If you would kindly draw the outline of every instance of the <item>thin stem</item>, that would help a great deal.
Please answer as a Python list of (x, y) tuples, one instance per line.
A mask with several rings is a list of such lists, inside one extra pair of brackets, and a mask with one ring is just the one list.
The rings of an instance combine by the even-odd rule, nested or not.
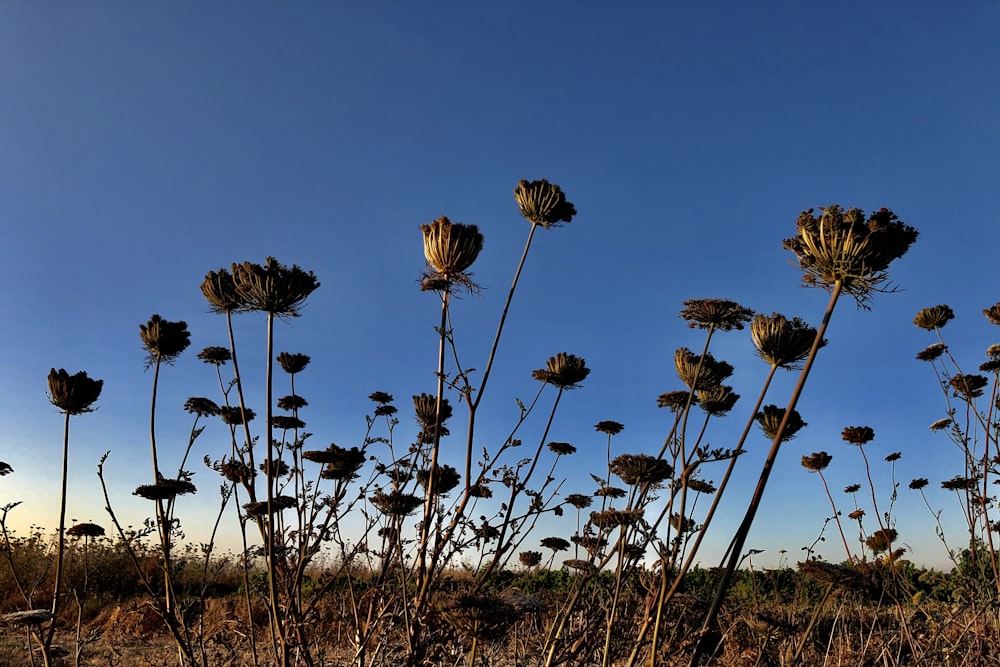
[(62, 580), (64, 564), (65, 536), (65, 524), (67, 496), (69, 436), (70, 413), (66, 410), (64, 421), (64, 433), (59, 525), (58, 530), (57, 559), (53, 594), (52, 611), (53, 618), (47, 631), (44, 642), (43, 658), (47, 665), (50, 660), (49, 655), (58, 619), (58, 613), (60, 609)]

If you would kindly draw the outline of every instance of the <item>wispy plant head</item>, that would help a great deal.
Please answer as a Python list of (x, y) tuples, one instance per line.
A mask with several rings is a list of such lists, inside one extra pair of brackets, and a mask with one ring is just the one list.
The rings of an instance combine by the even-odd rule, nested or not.
[(938, 305), (933, 307), (921, 309), (914, 318), (913, 323), (918, 327), (930, 331), (944, 327), (950, 321), (954, 318), (954, 312), (948, 305)]
[(263, 265), (247, 262), (231, 265), (232, 278), (238, 295), (247, 310), (266, 312), (279, 317), (296, 317), (308, 298), (320, 285), (313, 272), (304, 270), (295, 265), (288, 267), (281, 264), (273, 257), (268, 257)]
[(231, 351), (227, 348), (218, 346), (209, 346), (200, 351), (197, 356), (203, 363), (219, 366), (223, 365), (232, 359)]
[(154, 484), (141, 485), (134, 490), (132, 494), (149, 500), (159, 501), (172, 499), (180, 495), (192, 494), (196, 492), (196, 488), (190, 481), (182, 479), (161, 478)]
[[(766, 405), (755, 417), (765, 435), (772, 440), (777, 436), (780, 425), (784, 417), (786, 410), (775, 405)], [(783, 442), (789, 441), (803, 428), (807, 425), (796, 410), (792, 410), (781, 440)]]
[(744, 307), (732, 300), (716, 298), (705, 298), (701, 299), (691, 299), (682, 302), (683, 307), (678, 316), (687, 321), (689, 328), (697, 328), (706, 329), (711, 328), (723, 331), (742, 330), (744, 326), (753, 316), (753, 310)]
[(626, 497), (627, 491), (619, 487), (608, 485), (599, 487), (594, 493), (594, 496), (614, 499)]
[(201, 286), (202, 293), (209, 303), (211, 312), (222, 313), (233, 313), (245, 309), (246, 305), (236, 289), (232, 274), (227, 270), (223, 268), (216, 271), (209, 271)]
[(891, 262), (905, 254), (918, 237), (918, 231), (901, 222), (891, 210), (884, 208), (874, 212), (866, 220), (861, 209), (854, 208), (846, 210), (835, 204), (821, 210), (819, 217), (814, 215), (813, 209), (801, 213), (796, 223), (797, 235), (783, 241), (783, 246), (794, 253), (798, 264), (803, 273), (803, 283), (807, 286), (818, 286), (830, 290), (838, 281), (845, 292), (852, 295), (860, 306), (865, 306), (872, 291), (880, 291), (888, 276), (886, 272)]
[(717, 490), (717, 489), (711, 482), (696, 478), (691, 478), (687, 480), (687, 488), (691, 491), (708, 495), (714, 494)]
[(719, 385), (733, 373), (733, 367), (725, 361), (716, 361), (711, 354), (705, 354), (704, 358), (691, 352), (687, 347), (681, 347), (675, 353), (675, 366), (679, 377), (688, 387), (697, 389)]
[(161, 318), (158, 314), (154, 314), (146, 324), (140, 324), (140, 336), (143, 346), (147, 353), (147, 366), (161, 362), (171, 364), (190, 344), (190, 333), (187, 328), (187, 323), (183, 321), (172, 322)]
[(929, 428), (934, 431), (943, 430), (950, 426), (952, 423), (952, 418), (942, 418), (932, 423)]
[(923, 350), (917, 353), (916, 358), (918, 360), (931, 362), (941, 357), (943, 353), (947, 350), (947, 346), (942, 343), (936, 343), (929, 346)]
[(94, 538), (104, 536), (106, 532), (104, 528), (96, 523), (87, 522), (83, 522), (74, 525), (65, 531), (68, 536), (79, 537)]
[(378, 404), (387, 404), (392, 403), (394, 399), (392, 395), (386, 392), (380, 391), (375, 391), (370, 394), (368, 398), (372, 401)]
[(255, 477), (256, 473), (245, 464), (238, 460), (233, 459), (229, 460), (224, 460), (218, 467), (218, 472), (224, 477), (231, 482), (238, 483), (247, 483)]
[[(770, 315), (756, 314), (750, 324), (751, 338), (757, 353), (767, 363), (784, 368), (796, 368), (808, 355), (817, 335), (817, 330), (796, 317), (790, 320), (777, 312)], [(820, 342), (821, 347), (827, 343), (825, 339)]]
[(412, 494), (405, 493), (395, 490), (388, 492), (378, 490), (370, 497), (370, 501), (384, 514), (396, 517), (403, 517), (410, 514), (423, 504), (422, 499)]
[(732, 391), (732, 387), (727, 385), (716, 385), (697, 390), (698, 404), (707, 414), (714, 416), (722, 416), (729, 412), (735, 405), (740, 396)]
[(189, 397), (184, 404), (184, 410), (189, 413), (194, 414), (201, 417), (218, 415), (220, 409), (218, 405), (210, 399), (203, 397)]
[(103, 380), (90, 379), (85, 371), (81, 371), (73, 375), (69, 375), (65, 369), (51, 369), (48, 375), (48, 392), (50, 403), (67, 414), (78, 415), (95, 410), (91, 406), (99, 399), (102, 390)]
[(549, 442), (547, 446), (549, 450), (560, 456), (569, 455), (576, 453), (577, 448), (571, 444), (566, 442)]
[(655, 485), (666, 481), (673, 473), (673, 469), (667, 461), (659, 459), (647, 454), (622, 454), (611, 460), (610, 471), (621, 479), (625, 483), (631, 486), (640, 485)]
[(824, 451), (816, 452), (808, 456), (803, 455), (801, 461), (802, 466), (811, 472), (819, 472), (827, 468), (832, 460), (832, 456)]
[(288, 374), (293, 375), (302, 372), (307, 366), (311, 360), (309, 356), (301, 353), (294, 353), (282, 352), (277, 355), (276, 359), (282, 369)]
[(539, 369), (532, 371), (532, 377), (541, 382), (553, 385), (561, 389), (575, 389), (589, 375), (590, 371), (586, 366), (585, 359), (561, 351), (555, 356), (549, 358), (544, 369)]
[(849, 444), (858, 445), (863, 445), (872, 441), (875, 436), (873, 429), (867, 426), (850, 426), (844, 428), (842, 432), (842, 439)]
[(270, 422), (271, 426), (275, 429), (282, 430), (289, 430), (304, 429), (306, 425), (304, 421), (296, 417), (287, 415), (272, 415)]
[(678, 412), (684, 409), (690, 397), (691, 405), (697, 405), (697, 396), (691, 396), (689, 391), (678, 390), (661, 394), (657, 399), (657, 406), (660, 408), (668, 408), (673, 412)]
[(624, 425), (618, 422), (610, 420), (604, 420), (595, 424), (595, 430), (612, 436), (618, 434), (624, 429)]
[(280, 459), (272, 459), (269, 464), (266, 460), (258, 465), (259, 470), (265, 474), (270, 479), (274, 479), (284, 477), (290, 474), (291, 470), (289, 465), (284, 461)]
[(518, 558), (521, 564), (527, 567), (534, 567), (540, 564), (542, 559), (542, 552), (527, 550), (529, 551), (523, 551), (518, 554)]
[(365, 453), (356, 447), (342, 448), (333, 443), (324, 451), (306, 451), (301, 454), (304, 459), (326, 464), (321, 474), (322, 478), (338, 480), (353, 478), (357, 472), (364, 464), (366, 460)]
[(534, 225), (539, 225), (547, 229), (558, 226), (562, 223), (569, 223), (577, 212), (573, 204), (568, 201), (561, 188), (557, 185), (549, 183), (546, 179), (531, 181), (521, 179), (513, 192), (521, 215)]
[(421, 226), (425, 257), (430, 268), (427, 276), (431, 278), (440, 278), (448, 285), (458, 283), (473, 287), (474, 285), (466, 272), (476, 260), (484, 245), (484, 237), (477, 226), (451, 222), (447, 217), (442, 216), (429, 224)]
[(989, 384), (989, 380), (985, 376), (959, 373), (957, 373), (948, 380), (950, 385), (957, 395), (969, 400), (983, 395), (983, 389)]

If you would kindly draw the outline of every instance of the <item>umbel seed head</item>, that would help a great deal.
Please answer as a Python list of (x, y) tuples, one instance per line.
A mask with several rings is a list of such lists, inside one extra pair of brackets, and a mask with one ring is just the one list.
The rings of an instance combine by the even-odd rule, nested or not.
[(803, 455), (801, 463), (803, 467), (812, 472), (818, 472), (826, 469), (832, 460), (832, 456), (824, 451), (816, 452), (808, 456)]
[(425, 258), (433, 271), (432, 275), (443, 279), (448, 284), (459, 282), (465, 284), (470, 282), (466, 272), (476, 260), (484, 245), (484, 238), (477, 225), (453, 223), (446, 217), (442, 216), (429, 224), (421, 226)]
[(688, 321), (689, 328), (716, 329), (721, 331), (742, 330), (746, 322), (750, 321), (754, 314), (752, 310), (744, 307), (732, 300), (716, 298), (706, 298), (702, 299), (691, 299), (683, 302), (684, 307), (679, 314), (680, 318)]
[(548, 359), (545, 369), (539, 369), (532, 371), (532, 377), (541, 382), (551, 384), (561, 389), (575, 389), (589, 375), (590, 371), (586, 366), (585, 359), (561, 351), (555, 356)]
[(209, 271), (201, 286), (202, 292), (210, 306), (210, 311), (218, 313), (232, 313), (246, 309), (246, 305), (237, 291), (232, 275), (228, 270), (223, 268), (216, 271)]
[(281, 317), (296, 317), (310, 294), (321, 285), (312, 272), (307, 272), (295, 265), (288, 267), (281, 264), (273, 257), (268, 257), (263, 265), (246, 262), (232, 265), (231, 270), (236, 292), (247, 310), (266, 312)]
[[(817, 330), (798, 318), (788, 319), (777, 312), (770, 315), (758, 314), (753, 319), (750, 326), (751, 338), (757, 353), (764, 361), (775, 366), (790, 369), (794, 368), (807, 357), (816, 338)], [(821, 348), (827, 343), (825, 339), (820, 341)]]
[(521, 179), (513, 192), (521, 215), (534, 225), (539, 225), (547, 229), (558, 226), (562, 223), (569, 223), (577, 212), (573, 204), (567, 201), (562, 189), (557, 185), (549, 183), (546, 179), (531, 181)]
[(922, 309), (916, 315), (913, 322), (917, 327), (930, 331), (944, 327), (944, 326), (955, 317), (953, 310), (947, 305), (938, 305), (933, 307)]
[(310, 361), (310, 357), (306, 354), (282, 352), (277, 355), (276, 359), (283, 370), (292, 375), (302, 372), (306, 367)]
[(679, 377), (689, 388), (700, 389), (719, 385), (733, 373), (733, 367), (725, 361), (716, 361), (711, 354), (706, 354), (702, 357), (693, 353), (687, 347), (681, 347), (675, 353), (675, 366)]
[(162, 318), (157, 314), (153, 314), (147, 324), (140, 324), (140, 337), (144, 348), (148, 355), (148, 364), (152, 365), (158, 362), (171, 363), (190, 345), (190, 333), (187, 329), (187, 324), (183, 321), (172, 322)]
[(70, 376), (65, 369), (51, 369), (48, 378), (48, 390), (50, 402), (56, 407), (68, 414), (77, 415), (93, 411), (92, 404), (98, 400), (103, 386), (103, 380), (97, 380), (89, 378), (84, 370)]
[[(773, 440), (778, 434), (778, 430), (787, 410), (774, 405), (767, 405), (756, 415), (756, 419), (767, 437)], [(788, 422), (781, 438), (781, 442), (785, 442), (794, 438), (798, 431), (808, 425), (794, 409), (789, 416)]]

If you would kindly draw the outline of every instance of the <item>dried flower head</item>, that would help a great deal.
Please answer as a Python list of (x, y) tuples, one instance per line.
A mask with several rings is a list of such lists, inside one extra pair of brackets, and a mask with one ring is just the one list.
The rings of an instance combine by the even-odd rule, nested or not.
[(147, 354), (147, 365), (152, 365), (158, 362), (171, 363), (190, 345), (190, 334), (185, 321), (172, 322), (161, 318), (158, 314), (153, 314), (147, 324), (140, 324), (140, 337)]
[(621, 479), (625, 483), (629, 485), (654, 485), (659, 484), (670, 478), (673, 473), (671, 465), (666, 461), (647, 454), (623, 454), (614, 458), (610, 464), (610, 471)]
[(254, 419), (256, 415), (252, 409), (248, 408), (241, 408), (238, 406), (220, 406), (218, 413), (223, 422), (229, 425), (241, 425)]
[(78, 537), (93, 538), (104, 536), (106, 532), (104, 528), (96, 523), (87, 522), (83, 522), (74, 525), (65, 531), (68, 536)]
[(818, 472), (826, 469), (832, 460), (832, 456), (824, 451), (816, 452), (808, 456), (802, 456), (801, 465), (811, 472)]
[(586, 575), (589, 575), (597, 572), (598, 568), (592, 563), (586, 560), (580, 559), (568, 559), (562, 563), (565, 567), (579, 571)]
[(551, 184), (545, 179), (534, 181), (521, 180), (513, 192), (521, 215), (534, 225), (539, 225), (547, 229), (558, 226), (563, 222), (569, 223), (577, 212), (573, 204), (567, 201), (562, 189), (557, 185)]
[(924, 488), (929, 484), (929, 480), (926, 478), (917, 478), (912, 480), (909, 484), (909, 488), (913, 490), (919, 490)]
[(312, 272), (307, 272), (295, 265), (287, 268), (272, 257), (268, 257), (263, 265), (247, 262), (232, 265), (231, 270), (236, 292), (244, 303), (247, 310), (266, 312), (279, 317), (297, 317), (308, 296), (321, 285)]
[(989, 382), (988, 378), (978, 375), (957, 373), (948, 380), (950, 385), (955, 391), (956, 395), (963, 397), (967, 400), (973, 398), (979, 397), (983, 395), (983, 388), (987, 386)]
[(471, 282), (466, 272), (476, 260), (483, 247), (484, 239), (477, 226), (451, 222), (447, 217), (441, 217), (426, 225), (422, 225), (424, 253), (431, 270), (429, 277), (443, 279), (447, 285), (456, 282), (467, 284)]
[(947, 350), (947, 346), (942, 343), (935, 343), (930, 345), (923, 350), (917, 353), (916, 358), (918, 360), (931, 362), (939, 358)]
[[(455, 468), (449, 465), (439, 465), (435, 468), (434, 481), (434, 495), (443, 495), (454, 489), (461, 482), (461, 475)], [(422, 469), (417, 472), (416, 477), (418, 484), (426, 490), (430, 482), (430, 469)]]
[(395, 490), (388, 492), (378, 490), (370, 497), (370, 501), (382, 512), (390, 516), (399, 517), (403, 517), (410, 514), (423, 504), (422, 499), (414, 495)]
[(594, 425), (596, 431), (604, 433), (612, 436), (617, 434), (624, 430), (624, 425), (618, 422), (609, 420), (603, 420)]
[(891, 210), (884, 208), (874, 212), (865, 220), (863, 211), (856, 208), (845, 211), (835, 204), (825, 208), (817, 218), (811, 209), (800, 214), (796, 223), (797, 235), (783, 241), (784, 248), (793, 252), (799, 267), (803, 272), (803, 283), (807, 286), (818, 286), (829, 290), (839, 282), (844, 291), (855, 298), (860, 307), (866, 304), (872, 291), (878, 291), (887, 279), (887, 270), (891, 262), (905, 254), (918, 237), (918, 231), (901, 222)]
[(444, 424), (452, 415), (452, 408), (447, 398), (441, 398), (440, 415), (440, 419), (438, 419), (437, 405), (437, 397), (431, 394), (423, 393), (422, 394), (413, 396), (414, 407), (417, 421), (423, 429), (428, 430), (433, 429), (436, 423)]
[(691, 517), (683, 516), (678, 513), (672, 513), (669, 520), (670, 525), (681, 535), (693, 532), (696, 530), (696, 522)]
[(289, 430), (304, 429), (306, 425), (304, 421), (296, 417), (285, 415), (272, 415), (271, 420), (271, 425), (274, 429), (285, 430)]
[(0, 476), (4, 476), (13, 472), (13, 468), (7, 463), (3, 461), (0, 461)]
[[(772, 440), (777, 436), (780, 425), (785, 415), (786, 409), (773, 405), (768, 405), (763, 407), (761, 412), (757, 413), (756, 419), (765, 435)], [(792, 439), (803, 428), (808, 425), (794, 409), (789, 416), (787, 425), (781, 435), (781, 441), (786, 442)]]
[(282, 369), (288, 374), (293, 375), (302, 372), (310, 362), (311, 358), (307, 355), (299, 353), (294, 353), (282, 352), (277, 355), (276, 359)]
[[(298, 506), (298, 502), (294, 497), (283, 495), (278, 495), (271, 498), (271, 513), (274, 514)], [(258, 501), (244, 504), (243, 507), (247, 517), (252, 518), (262, 517), (268, 514), (268, 501)]]
[(284, 461), (280, 459), (272, 459), (269, 466), (266, 461), (259, 464), (258, 467), (261, 471), (268, 475), (269, 478), (278, 478), (286, 476), (291, 472), (289, 465)]
[(590, 516), (590, 521), (601, 530), (606, 532), (622, 526), (632, 526), (642, 520), (643, 514), (642, 510), (624, 510), (609, 509), (597, 512), (592, 512)]
[(860, 484), (852, 484), (844, 487), (844, 492), (848, 494), (853, 494), (858, 492), (861, 488)]
[(865, 515), (865, 511), (862, 509), (856, 509), (848, 514), (848, 518), (854, 520), (861, 520)]
[(866, 545), (874, 552), (879, 553), (884, 552), (889, 550), (893, 542), (897, 540), (898, 534), (896, 530), (892, 528), (885, 528), (874, 532), (871, 536), (866, 539)]
[(468, 490), (469, 496), (476, 498), (492, 498), (493, 492), (489, 485), (482, 482), (470, 485)]
[(931, 424), (929, 428), (934, 431), (942, 430), (950, 426), (952, 422), (952, 418), (944, 418), (936, 421)]
[(348, 449), (340, 447), (333, 442), (324, 450), (311, 450), (302, 452), (302, 459), (326, 465), (321, 475), (325, 479), (347, 479), (353, 477), (366, 461), (366, 454), (355, 446)]
[(182, 479), (161, 478), (155, 484), (141, 485), (134, 490), (133, 494), (146, 499), (158, 501), (172, 499), (180, 495), (192, 494), (196, 492), (196, 488), (190, 481)]
[(672, 412), (677, 413), (685, 408), (690, 400), (692, 405), (697, 405), (697, 397), (692, 395), (690, 391), (679, 390), (661, 394), (657, 399), (657, 406), (660, 408), (669, 408)]
[(575, 389), (589, 375), (590, 371), (586, 366), (585, 359), (561, 351), (555, 356), (548, 359), (545, 369), (539, 369), (532, 371), (532, 377), (541, 382), (551, 384), (562, 389)]
[(575, 493), (566, 495), (565, 502), (580, 510), (590, 507), (593, 502), (593, 498), (591, 496), (582, 494)]
[(563, 442), (550, 442), (547, 446), (549, 450), (560, 456), (573, 454), (577, 451), (576, 447), (569, 443)]
[(594, 492), (594, 496), (610, 498), (614, 499), (618, 498), (622, 498), (627, 495), (627, 491), (619, 487), (604, 485)]
[(520, 563), (526, 567), (534, 567), (540, 564), (542, 560), (542, 553), (537, 551), (529, 551), (521, 551), (518, 555)]
[(279, 409), (287, 411), (292, 411), (300, 409), (308, 405), (308, 402), (302, 397), (295, 395), (288, 395), (278, 399), (276, 404)]
[(553, 552), (557, 552), (567, 550), (571, 546), (570, 542), (560, 537), (547, 537), (540, 540), (540, 545), (545, 548), (552, 550)]
[(698, 493), (709, 495), (713, 494), (718, 490), (711, 482), (696, 478), (689, 478), (687, 481), (687, 488), (691, 491)]
[(598, 555), (608, 544), (608, 540), (602, 537), (600, 538), (591, 534), (585, 534), (583, 535), (572, 535), (571, 541), (586, 550), (590, 556)]
[(956, 491), (969, 490), (973, 490), (977, 484), (977, 479), (974, 477), (966, 477), (958, 475), (948, 480), (942, 481), (941, 486), (943, 489)]
[(379, 391), (375, 391), (370, 394), (368, 398), (372, 401), (379, 404), (387, 404), (392, 403), (394, 399), (392, 395), (385, 392)]
[(941, 304), (933, 307), (921, 309), (914, 318), (913, 323), (918, 327), (930, 331), (944, 327), (950, 321), (955, 317), (953, 310), (949, 306)]
[(722, 416), (729, 412), (735, 405), (740, 396), (732, 391), (732, 387), (727, 385), (718, 385), (697, 389), (698, 405), (708, 414), (714, 416)]
[(197, 415), (200, 417), (211, 416), (219, 415), (219, 407), (213, 400), (203, 397), (189, 397), (184, 405), (184, 410), (189, 413)]
[(222, 313), (233, 313), (245, 309), (246, 305), (237, 291), (232, 275), (229, 271), (223, 268), (216, 272), (212, 271), (208, 272), (201, 286), (202, 292), (209, 304), (211, 312)]
[(991, 324), (1000, 325), (1000, 302), (988, 308), (983, 310), (984, 316), (988, 319)]
[[(751, 338), (757, 353), (764, 361), (775, 366), (792, 369), (797, 367), (808, 355), (817, 336), (817, 330), (797, 317), (790, 320), (777, 312), (770, 315), (758, 314), (753, 318), (750, 326)], [(824, 338), (820, 343), (820, 348), (827, 343)]]
[(208, 346), (201, 350), (197, 356), (200, 360), (207, 364), (212, 364), (218, 366), (223, 365), (232, 359), (231, 351), (227, 348), (218, 346)]
[(536, 598), (530, 596), (526, 596), (516, 592), (511, 591), (504, 594), (502, 599), (512, 606), (519, 614), (534, 614), (543, 613), (548, 610), (548, 605)]
[(706, 354), (702, 357), (691, 352), (688, 348), (682, 347), (675, 352), (675, 366), (679, 377), (689, 388), (696, 389), (719, 385), (733, 373), (733, 367), (725, 361), (716, 361), (711, 354)]
[(890, 454), (885, 457), (885, 461), (890, 462), (895, 462), (901, 458), (901, 452), (896, 451)]
[(845, 427), (842, 432), (842, 439), (849, 444), (858, 445), (863, 445), (872, 441), (875, 436), (873, 429), (867, 426), (852, 426), (850, 427)]
[(256, 474), (244, 463), (238, 460), (232, 459), (230, 460), (223, 460), (218, 469), (221, 475), (231, 482), (243, 484), (249, 482)]
[(743, 306), (732, 300), (716, 298), (703, 298), (686, 300), (682, 302), (683, 308), (679, 314), (680, 318), (687, 321), (689, 328), (716, 329), (721, 331), (742, 330), (746, 322), (750, 321), (754, 314), (752, 310)]
[(70, 415), (78, 415), (93, 411), (92, 404), (98, 400), (102, 391), (103, 380), (90, 379), (85, 371), (81, 371), (73, 375), (69, 375), (65, 369), (51, 369), (48, 375), (48, 393), (50, 402), (57, 408)]

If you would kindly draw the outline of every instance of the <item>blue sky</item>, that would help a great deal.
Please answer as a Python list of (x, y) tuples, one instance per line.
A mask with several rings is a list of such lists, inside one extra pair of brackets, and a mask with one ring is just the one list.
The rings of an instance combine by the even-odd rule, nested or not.
[[(993, 274), (1000, 144), (997, 28), (1000, 2), (702, 3), (463, 3), (5, 3), (0, 10), (0, 320), (0, 457), (16, 469), (0, 482), (0, 502), (25, 501), (11, 513), (11, 524), (55, 526), (62, 421), (44, 395), (49, 367), (83, 370), (106, 381), (98, 412), (72, 421), (70, 515), (107, 524), (94, 470), (106, 449), (115, 502), (126, 523), (139, 524), (150, 511), (129, 493), (150, 480), (147, 413), (152, 376), (144, 371), (137, 326), (154, 313), (190, 324), (193, 346), (162, 377), (157, 434), (165, 461), (176, 466), (191, 423), (180, 407), (188, 396), (218, 397), (211, 372), (194, 356), (203, 346), (225, 343), (224, 319), (209, 313), (198, 288), (207, 271), (269, 255), (314, 271), (322, 284), (300, 318), (278, 328), (278, 349), (309, 354), (314, 361), (298, 382), (314, 444), (358, 445), (374, 389), (394, 393), (407, 429), (409, 396), (433, 389), (438, 304), (416, 284), (424, 265), (419, 226), (441, 216), (481, 226), (487, 246), (472, 270), (484, 293), (457, 303), (453, 322), (466, 365), (482, 368), (528, 227), (511, 198), (519, 178), (547, 178), (561, 185), (580, 212), (571, 225), (539, 234), (528, 260), (480, 420), (483, 438), (502, 438), (516, 414), (514, 399), (535, 393), (530, 371), (561, 350), (584, 357), (592, 371), (583, 388), (566, 396), (549, 439), (573, 442), (581, 451), (562, 470), (566, 492), (592, 492), (587, 472), (600, 472), (604, 438), (591, 425), (607, 418), (625, 423), (614, 453), (658, 451), (670, 423), (654, 398), (681, 385), (673, 370), (673, 351), (703, 340), (676, 317), (684, 298), (724, 297), (819, 324), (827, 295), (803, 288), (782, 244), (800, 210), (834, 203), (871, 210), (886, 205), (921, 232), (920, 240), (890, 271), (901, 292), (876, 296), (871, 313), (842, 300), (799, 409), (810, 426), (785, 448), (748, 547), (764, 549), (765, 564), (812, 542), (830, 510), (818, 480), (800, 467), (800, 456), (824, 449), (835, 455), (827, 477), (844, 509), (854, 509), (838, 489), (864, 478), (859, 456), (838, 437), (843, 426), (865, 423), (877, 431), (874, 459), (899, 450), (897, 526), (915, 561), (945, 565), (929, 514), (905, 484), (914, 477), (930, 477), (929, 498), (947, 521), (960, 522), (957, 503), (937, 483), (963, 471), (959, 451), (926, 427), (945, 411), (930, 369), (913, 355), (935, 339), (910, 323), (919, 308), (948, 302), (958, 317), (945, 331), (955, 355), (971, 371), (1000, 336), (979, 313), (1000, 299)], [(737, 366), (732, 383), (744, 399), (708, 436), (714, 446), (732, 446), (766, 372), (743, 331), (718, 336), (713, 353)], [(711, 565), (737, 523), (769, 443), (755, 431), (702, 560)], [(181, 500), (180, 515), (192, 539), (203, 539), (219, 479), (196, 466), (199, 497)], [(239, 322), (244, 370), (260, 375), (263, 367), (263, 320), (245, 315)], [(197, 445), (195, 459), (228, 451), (223, 425), (212, 424)], [(784, 375), (767, 401), (784, 405), (795, 377)], [(883, 501), (889, 494), (888, 467), (880, 465), (875, 478)], [(839, 560), (838, 542), (830, 532), (821, 553)], [(962, 523), (954, 523), (948, 537), (961, 543)], [(570, 533), (552, 524), (537, 535)]]

